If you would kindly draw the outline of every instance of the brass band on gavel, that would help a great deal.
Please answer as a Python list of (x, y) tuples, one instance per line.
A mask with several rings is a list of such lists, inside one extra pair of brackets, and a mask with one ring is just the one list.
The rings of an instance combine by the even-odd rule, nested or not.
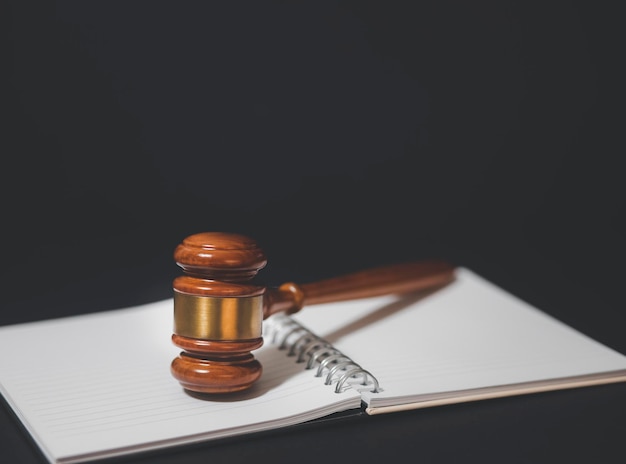
[(209, 340), (239, 340), (254, 339), (262, 336), (263, 306), (263, 295), (248, 297), (212, 297), (191, 295), (174, 291), (174, 333), (189, 338)]

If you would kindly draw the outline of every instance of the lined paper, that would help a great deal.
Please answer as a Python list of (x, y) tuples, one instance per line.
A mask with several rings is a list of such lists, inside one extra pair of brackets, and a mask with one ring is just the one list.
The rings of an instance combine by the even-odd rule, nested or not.
[(468, 269), (458, 268), (454, 283), (437, 292), (398, 299), (390, 296), (321, 306), (293, 315), (294, 319), (334, 345), (376, 376), (383, 391), (379, 393), (362, 392), (370, 414), (376, 413), (378, 408), (393, 406), (392, 410), (407, 409), (442, 404), (444, 399), (454, 402), (553, 389), (613, 382), (626, 380), (626, 357), (579, 332), (494, 285)]
[(170, 374), (169, 365), (179, 351), (170, 341), (172, 326), (172, 301), (168, 300), (134, 308), (0, 328), (0, 386), (5, 397), (51, 462), (77, 462), (134, 451), (210, 439), (295, 424), (347, 409), (360, 407), (359, 392), (349, 391), (338, 394), (276, 347), (269, 344), (254, 352), (264, 368), (263, 378), (249, 390), (214, 401), (200, 400), (187, 394)]

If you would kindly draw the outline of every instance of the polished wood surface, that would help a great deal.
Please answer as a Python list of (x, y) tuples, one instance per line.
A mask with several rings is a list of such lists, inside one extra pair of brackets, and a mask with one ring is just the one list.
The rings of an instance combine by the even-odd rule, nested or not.
[[(297, 284), (289, 281), (276, 288), (266, 288), (253, 282), (254, 276), (268, 263), (265, 254), (256, 241), (243, 235), (220, 232), (204, 232), (187, 237), (174, 251), (174, 258), (185, 274), (172, 282), (175, 295), (173, 343), (184, 351), (171, 364), (172, 373), (185, 389), (199, 393), (225, 393), (243, 390), (252, 385), (262, 375), (262, 367), (250, 352), (263, 344), (259, 328), (257, 333), (255, 327), (257, 322), (279, 312), (294, 313), (306, 306), (330, 302), (392, 294), (398, 294), (436, 288), (445, 285), (454, 279), (454, 265), (441, 261), (410, 262), (374, 268), (311, 283)], [(210, 339), (201, 339), (199, 334), (213, 334)], [(193, 330), (196, 324), (205, 324), (198, 330)], [(177, 308), (184, 301), (185, 308)]]
[(177, 246), (174, 252), (174, 258), (176, 262), (188, 275), (228, 282), (246, 281), (254, 277), (261, 268), (265, 267), (267, 260), (264, 252), (253, 239), (240, 234), (217, 232), (206, 232), (192, 235), (185, 238), (182, 243)]
[[(174, 250), (174, 260), (184, 270), (184, 275), (176, 278), (172, 284), (175, 293), (174, 326), (173, 343), (184, 351), (171, 363), (171, 372), (184, 388), (193, 392), (213, 394), (235, 392), (249, 387), (262, 375), (262, 366), (250, 352), (263, 345), (260, 324), (256, 335), (239, 316), (236, 305), (239, 300), (249, 315), (255, 309), (250, 307), (250, 300), (259, 301), (256, 318), (259, 322), (263, 319), (261, 295), (265, 293), (265, 288), (249, 282), (267, 262), (264, 252), (253, 239), (242, 235), (217, 232), (191, 234)], [(219, 311), (218, 301), (227, 299), (231, 304), (225, 314), (212, 314), (213, 318), (203, 318), (202, 313), (206, 311), (207, 302), (212, 303), (213, 309)], [(205, 324), (195, 333), (227, 333), (229, 340), (221, 336), (208, 340), (191, 337), (193, 331), (183, 329), (195, 324)], [(182, 301), (186, 302), (185, 312), (175, 306)], [(223, 327), (211, 325), (211, 321), (216, 322)]]
[(265, 317), (283, 311), (292, 314), (300, 310), (305, 306), (345, 300), (378, 296), (388, 294), (399, 294), (419, 291), (444, 285), (454, 280), (454, 267), (448, 263), (441, 261), (423, 261), (397, 264), (369, 269), (320, 281), (302, 284), (288, 283), (282, 285), (277, 289), (266, 289)]
[(249, 352), (263, 346), (262, 338), (250, 340), (227, 342), (222, 341), (214, 342), (207, 340), (200, 340), (173, 334), (172, 340), (176, 346), (181, 348), (185, 351), (173, 361), (171, 367), (172, 374), (181, 384), (187, 390), (200, 393), (228, 393), (247, 389), (262, 375), (262, 367), (259, 361)]

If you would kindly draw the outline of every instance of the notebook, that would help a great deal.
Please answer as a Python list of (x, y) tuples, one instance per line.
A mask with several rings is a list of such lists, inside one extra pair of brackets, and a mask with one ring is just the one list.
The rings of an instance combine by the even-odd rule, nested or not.
[(457, 268), (455, 282), (437, 291), (401, 296), (387, 296), (309, 306), (293, 316), (275, 315), (264, 321), (264, 346), (253, 353), (263, 365), (263, 376), (250, 390), (207, 400), (187, 394), (169, 372), (169, 364), (179, 351), (171, 342), (173, 300), (90, 314), (0, 327), (0, 388), (3, 396), (43, 454), (51, 463), (73, 463), (286, 427), (350, 410), (368, 416), (396, 411), (505, 396), (626, 381), (626, 357), (562, 323), (489, 282), (469, 269)]

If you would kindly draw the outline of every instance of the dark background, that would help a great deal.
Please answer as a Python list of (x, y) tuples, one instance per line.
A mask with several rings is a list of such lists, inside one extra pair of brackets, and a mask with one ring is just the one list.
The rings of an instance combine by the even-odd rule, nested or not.
[[(211, 230), (239, 232), (255, 237), (270, 257), (262, 278), (269, 284), (310, 281), (372, 266), (430, 257), (444, 258), (470, 268), (580, 330), (624, 353), (623, 264), (626, 257), (625, 191), (621, 159), (624, 155), (623, 33), (618, 12), (588, 2), (301, 2), (79, 1), (36, 4), (16, 1), (0, 6), (1, 56), (1, 132), (2, 290), (1, 325), (121, 307), (170, 297), (172, 279), (180, 273), (172, 259), (173, 248), (188, 234)], [(364, 423), (313, 428), (234, 444), (210, 445), (161, 456), (166, 462), (190, 462), (197, 459), (247, 459), (269, 448), (278, 460), (299, 457), (294, 440), (308, 447), (331, 439), (362, 447), (361, 460), (384, 458), (392, 450), (435, 458), (536, 462), (566, 455), (570, 461), (609, 460), (625, 432), (626, 393), (620, 385), (384, 417)], [(2, 418), (2, 447), (11, 447), (18, 461), (37, 457), (7, 410)]]

